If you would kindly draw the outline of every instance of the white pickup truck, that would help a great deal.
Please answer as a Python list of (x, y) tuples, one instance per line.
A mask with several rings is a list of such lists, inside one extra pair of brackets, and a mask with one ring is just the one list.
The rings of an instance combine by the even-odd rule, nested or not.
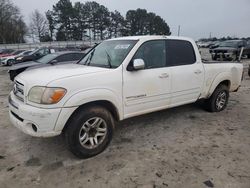
[(27, 71), (16, 77), (14, 87), (9, 97), (9, 113), (11, 122), (25, 133), (37, 137), (49, 137), (64, 134), (70, 149), (75, 155), (81, 158), (88, 158), (100, 153), (107, 147), (111, 140), (116, 122), (132, 117), (160, 110), (195, 102), (200, 99), (204, 99), (207, 109), (212, 112), (222, 111), (226, 107), (229, 97), (229, 92), (237, 91), (240, 86), (244, 67), (239, 63), (228, 63), (202, 62), (198, 49), (194, 41), (188, 38), (161, 36), (136, 36), (106, 40), (91, 50), (81, 61), (76, 64), (58, 65)]

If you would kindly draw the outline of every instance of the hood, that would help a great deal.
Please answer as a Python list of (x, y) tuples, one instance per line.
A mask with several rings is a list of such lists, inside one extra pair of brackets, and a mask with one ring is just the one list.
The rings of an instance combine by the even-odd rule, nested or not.
[(9, 55), (11, 56), (5, 56), (1, 58), (3, 59), (14, 59), (16, 57), (13, 55)]
[(39, 63), (33, 61), (29, 61), (29, 62), (20, 63), (16, 65), (11, 66), (9, 70), (18, 70), (16, 69), (26, 68), (39, 65)]
[(215, 51), (218, 50), (237, 50), (237, 48), (231, 47), (219, 47), (214, 49)]
[(36, 85), (45, 86), (52, 81), (68, 77), (72, 77), (82, 75), (93, 74), (99, 72), (108, 71), (111, 69), (97, 67), (87, 66), (82, 65), (78, 64), (64, 64), (62, 65), (48, 66), (37, 69), (31, 69), (24, 72), (20, 74), (16, 77), (16, 80), (18, 80), (24, 84), (28, 84), (28, 85), (32, 86)]
[(11, 54), (0, 54), (0, 57), (6, 57), (10, 55)]

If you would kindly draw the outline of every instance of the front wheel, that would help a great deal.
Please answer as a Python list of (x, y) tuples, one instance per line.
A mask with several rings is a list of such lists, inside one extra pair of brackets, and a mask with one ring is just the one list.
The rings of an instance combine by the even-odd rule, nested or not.
[(229, 96), (229, 90), (227, 86), (225, 85), (219, 85), (215, 90), (211, 97), (205, 101), (205, 106), (208, 111), (213, 112), (218, 112), (223, 111), (226, 107), (228, 102)]
[(111, 141), (113, 134), (114, 125), (114, 121), (112, 116), (110, 112), (104, 108), (99, 106), (92, 106), (80, 109), (75, 113), (73, 115), (69, 121), (66, 128), (65, 133), (66, 141), (71, 151), (75, 155), (80, 158), (89, 158), (99, 154), (104, 151)]
[(10, 66), (12, 66), (14, 62), (15, 61), (11, 59), (7, 61), (7, 65)]

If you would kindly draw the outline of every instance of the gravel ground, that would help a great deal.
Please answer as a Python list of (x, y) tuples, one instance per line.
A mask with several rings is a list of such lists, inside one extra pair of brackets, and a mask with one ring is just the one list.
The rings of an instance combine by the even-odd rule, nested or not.
[[(7, 96), (13, 86), (8, 78), (6, 67), (0, 67), (0, 144), (0, 187), (16, 188), (57, 187), (64, 188), (68, 187), (89, 188), (108, 187), (112, 188), (125, 187), (143, 187), (200, 188), (212, 187), (221, 188), (250, 188), (250, 78), (245, 74), (244, 80), (238, 93), (232, 93), (227, 109), (220, 113), (209, 113), (205, 111), (197, 104), (188, 105), (158, 112), (134, 118), (121, 122), (117, 128), (112, 143), (105, 152), (93, 158), (86, 160), (80, 160), (74, 157), (67, 149), (61, 136), (53, 138), (33, 138), (22, 133), (11, 125), (8, 118), (8, 109)], [(250, 60), (244, 60), (244, 66), (250, 65)]]

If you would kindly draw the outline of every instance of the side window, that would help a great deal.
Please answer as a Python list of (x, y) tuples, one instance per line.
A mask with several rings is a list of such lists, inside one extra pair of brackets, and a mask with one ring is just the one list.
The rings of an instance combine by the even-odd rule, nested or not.
[(168, 61), (171, 66), (173, 66), (188, 65), (193, 64), (196, 62), (196, 58), (194, 50), (192, 45), (189, 41), (179, 40), (167, 40), (167, 63)]
[(41, 56), (43, 56), (45, 53), (45, 49), (40, 49), (40, 50), (35, 53)]
[(71, 53), (67, 54), (65, 54), (58, 57), (55, 59), (59, 62), (74, 61), (78, 60), (81, 58), (76, 58), (75, 55), (77, 54)]
[(70, 61), (70, 54), (66, 54), (62, 55), (56, 58), (57, 61), (59, 62), (63, 62)]
[(165, 67), (166, 65), (166, 49), (165, 40), (159, 40), (157, 41), (150, 41), (143, 44), (142, 45), (138, 50), (135, 55), (133, 59), (143, 59), (145, 63), (145, 69), (149, 69)]
[(72, 61), (76, 61), (81, 59), (84, 55), (83, 53), (73, 53), (72, 56)]

